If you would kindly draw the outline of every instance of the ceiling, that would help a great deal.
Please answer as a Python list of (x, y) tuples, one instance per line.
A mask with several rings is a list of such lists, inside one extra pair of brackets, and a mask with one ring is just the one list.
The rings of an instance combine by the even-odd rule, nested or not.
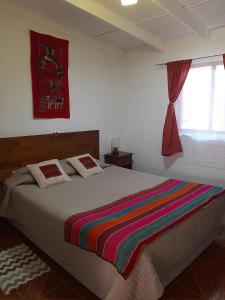
[(194, 34), (203, 39), (208, 39), (211, 31), (221, 27), (225, 27), (225, 0), (138, 0), (138, 4), (124, 7), (121, 5), (120, 0), (22, 0), (14, 0), (15, 2), (20, 3), (42, 12), (50, 16), (59, 20), (75, 29), (86, 33), (92, 37), (103, 41), (119, 48), (126, 50), (145, 45), (157, 50), (163, 50), (163, 43), (172, 39), (190, 34)]

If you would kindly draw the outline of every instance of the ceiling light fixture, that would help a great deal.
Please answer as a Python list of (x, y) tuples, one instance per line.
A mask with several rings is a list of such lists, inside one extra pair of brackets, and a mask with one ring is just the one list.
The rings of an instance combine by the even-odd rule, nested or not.
[(132, 5), (137, 3), (139, 1), (137, 0), (121, 0), (121, 4), (124, 6)]

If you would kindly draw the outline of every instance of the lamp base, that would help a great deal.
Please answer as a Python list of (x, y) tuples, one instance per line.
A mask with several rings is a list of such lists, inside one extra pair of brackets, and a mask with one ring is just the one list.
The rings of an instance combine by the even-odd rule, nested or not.
[(119, 151), (117, 147), (114, 147), (112, 153), (114, 155), (118, 155), (119, 153)]

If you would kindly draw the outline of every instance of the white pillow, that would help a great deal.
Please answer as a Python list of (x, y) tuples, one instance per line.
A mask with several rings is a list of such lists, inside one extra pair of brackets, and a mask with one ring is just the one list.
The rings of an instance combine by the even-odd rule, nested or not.
[(99, 165), (95, 159), (88, 153), (82, 155), (69, 158), (67, 158), (67, 160), (79, 173), (82, 177), (86, 178), (92, 175), (104, 172), (104, 171)]
[(36, 180), (40, 188), (44, 188), (54, 184), (71, 181), (71, 179), (64, 171), (62, 167), (57, 159), (53, 159), (53, 160), (44, 161), (36, 164), (28, 165), (27, 166), (30, 171)]

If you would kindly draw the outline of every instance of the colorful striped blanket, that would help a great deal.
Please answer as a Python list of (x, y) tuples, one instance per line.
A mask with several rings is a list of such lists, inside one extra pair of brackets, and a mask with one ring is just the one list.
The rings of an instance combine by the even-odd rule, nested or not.
[(162, 233), (168, 230), (188, 217), (201, 208), (207, 205), (224, 192), (223, 188), (210, 185), (206, 185), (193, 182), (188, 182), (179, 180), (169, 179), (161, 184), (149, 189), (130, 195), (110, 204), (85, 212), (73, 215), (66, 220), (65, 225), (65, 241), (69, 242), (82, 248), (95, 253), (102, 258), (116, 266), (118, 272), (127, 278), (132, 270), (136, 261), (144, 246), (151, 242)]

